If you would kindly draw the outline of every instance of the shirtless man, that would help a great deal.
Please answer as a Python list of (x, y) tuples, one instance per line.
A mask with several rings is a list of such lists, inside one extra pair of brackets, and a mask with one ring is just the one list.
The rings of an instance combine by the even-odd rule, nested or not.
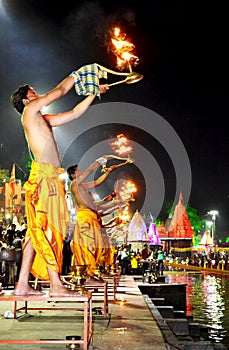
[[(91, 94), (86, 97), (71, 110), (55, 114), (47, 114), (43, 115), (41, 112), (42, 107), (49, 105), (66, 94), (71, 90), (75, 83), (73, 75), (69, 75), (53, 89), (45, 94), (39, 96), (32, 87), (27, 84), (19, 87), (11, 96), (12, 103), (15, 108), (22, 117), (21, 119), (26, 139), (34, 157), (29, 178), (25, 185), (26, 193), (26, 204), (27, 220), (28, 226), (23, 249), (23, 256), (19, 279), (14, 291), (14, 295), (44, 294), (32, 288), (29, 283), (30, 271), (36, 278), (50, 280), (50, 285), (49, 296), (67, 296), (75, 292), (68, 289), (64, 286), (60, 279), (60, 275), (62, 266), (62, 258), (63, 240), (65, 236), (68, 219), (68, 212), (65, 200), (63, 185), (58, 177), (63, 171), (61, 164), (56, 142), (53, 133), (52, 128), (69, 122), (80, 117), (87, 110), (94, 100), (97, 95)], [(107, 84), (99, 85), (99, 93), (105, 93), (109, 88)]]
[(95, 202), (91, 194), (90, 190), (95, 187), (103, 183), (107, 178), (111, 172), (119, 167), (132, 162), (128, 159), (124, 162), (109, 167), (104, 174), (95, 180), (87, 182), (84, 181), (89, 177), (89, 175), (97, 169), (100, 165), (104, 166), (110, 156), (105, 155), (99, 158), (94, 162), (83, 172), (79, 169), (77, 165), (70, 166), (67, 170), (70, 180), (72, 180), (70, 188), (77, 206), (77, 214), (72, 246), (74, 257), (79, 265), (87, 265), (87, 273), (90, 278), (89, 282), (93, 281), (96, 278), (95, 273), (96, 268), (105, 260), (109, 261), (111, 252), (110, 242), (108, 237), (102, 230), (100, 214), (98, 216), (97, 209), (101, 210), (114, 209), (116, 205), (120, 205), (123, 204), (121, 200), (115, 200), (111, 203), (104, 204)]

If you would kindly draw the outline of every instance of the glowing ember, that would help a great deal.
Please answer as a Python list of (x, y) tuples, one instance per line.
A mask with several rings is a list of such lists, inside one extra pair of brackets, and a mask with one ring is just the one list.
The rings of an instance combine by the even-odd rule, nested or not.
[(120, 155), (128, 154), (132, 151), (132, 147), (131, 147), (128, 145), (129, 141), (123, 134), (119, 134), (121, 135), (117, 135), (117, 140), (111, 144), (112, 148), (114, 152), (119, 154)]
[(128, 69), (132, 72), (132, 66), (136, 66), (139, 62), (139, 58), (131, 53), (135, 48), (134, 44), (126, 40), (126, 34), (121, 32), (120, 28), (116, 27), (111, 30), (111, 47), (109, 48), (115, 55), (117, 59), (117, 68), (121, 70)]

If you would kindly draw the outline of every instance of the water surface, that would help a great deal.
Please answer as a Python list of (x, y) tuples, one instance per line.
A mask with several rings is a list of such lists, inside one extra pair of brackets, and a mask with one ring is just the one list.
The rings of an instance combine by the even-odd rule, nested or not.
[(225, 344), (229, 349), (229, 276), (225, 275), (200, 273), (187, 273), (177, 272), (169, 273), (166, 276), (166, 283), (183, 283), (187, 284), (186, 291), (186, 299), (187, 303), (186, 312), (187, 315), (192, 315), (193, 321), (202, 324), (206, 324), (210, 329), (210, 333), (209, 337), (212, 342)]

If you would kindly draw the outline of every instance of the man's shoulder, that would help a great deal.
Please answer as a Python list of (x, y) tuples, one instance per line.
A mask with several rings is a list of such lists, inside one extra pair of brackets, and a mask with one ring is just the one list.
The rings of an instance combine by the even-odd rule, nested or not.
[(32, 100), (30, 103), (25, 106), (22, 115), (22, 120), (23, 124), (29, 121), (33, 120), (37, 120), (37, 121), (41, 120), (45, 120), (45, 114), (43, 115), (40, 110), (41, 109), (37, 108), (35, 104), (34, 104)]

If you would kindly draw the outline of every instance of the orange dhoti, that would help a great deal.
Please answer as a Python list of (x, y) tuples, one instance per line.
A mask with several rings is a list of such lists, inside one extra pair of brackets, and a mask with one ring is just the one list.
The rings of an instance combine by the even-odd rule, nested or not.
[(78, 209), (75, 228), (73, 238), (73, 243), (72, 247), (75, 258), (78, 265), (87, 265), (87, 274), (93, 277), (97, 266), (98, 266), (102, 263), (104, 253), (109, 246), (109, 240), (105, 239), (104, 238), (101, 232), (101, 226), (98, 220), (97, 214), (89, 209)]
[(101, 263), (105, 266), (111, 265), (113, 264), (114, 256), (114, 251), (112, 246), (110, 242), (109, 236), (108, 236), (105, 228), (103, 226), (101, 233), (102, 231), (102, 237), (104, 245), (103, 252), (102, 250), (100, 261), (101, 259)]
[(26, 190), (26, 212), (28, 229), (27, 229), (24, 246), (25, 246), (30, 238), (36, 253), (31, 272), (35, 277), (44, 280), (49, 280), (48, 269), (61, 273), (63, 256), (62, 257), (63, 244), (63, 240), (66, 234), (67, 229), (67, 225), (69, 222), (69, 214), (65, 198), (65, 190), (59, 175), (65, 171), (61, 168), (57, 168), (50, 164), (42, 163), (33, 162), (28, 181), (25, 183), (24, 187)]

